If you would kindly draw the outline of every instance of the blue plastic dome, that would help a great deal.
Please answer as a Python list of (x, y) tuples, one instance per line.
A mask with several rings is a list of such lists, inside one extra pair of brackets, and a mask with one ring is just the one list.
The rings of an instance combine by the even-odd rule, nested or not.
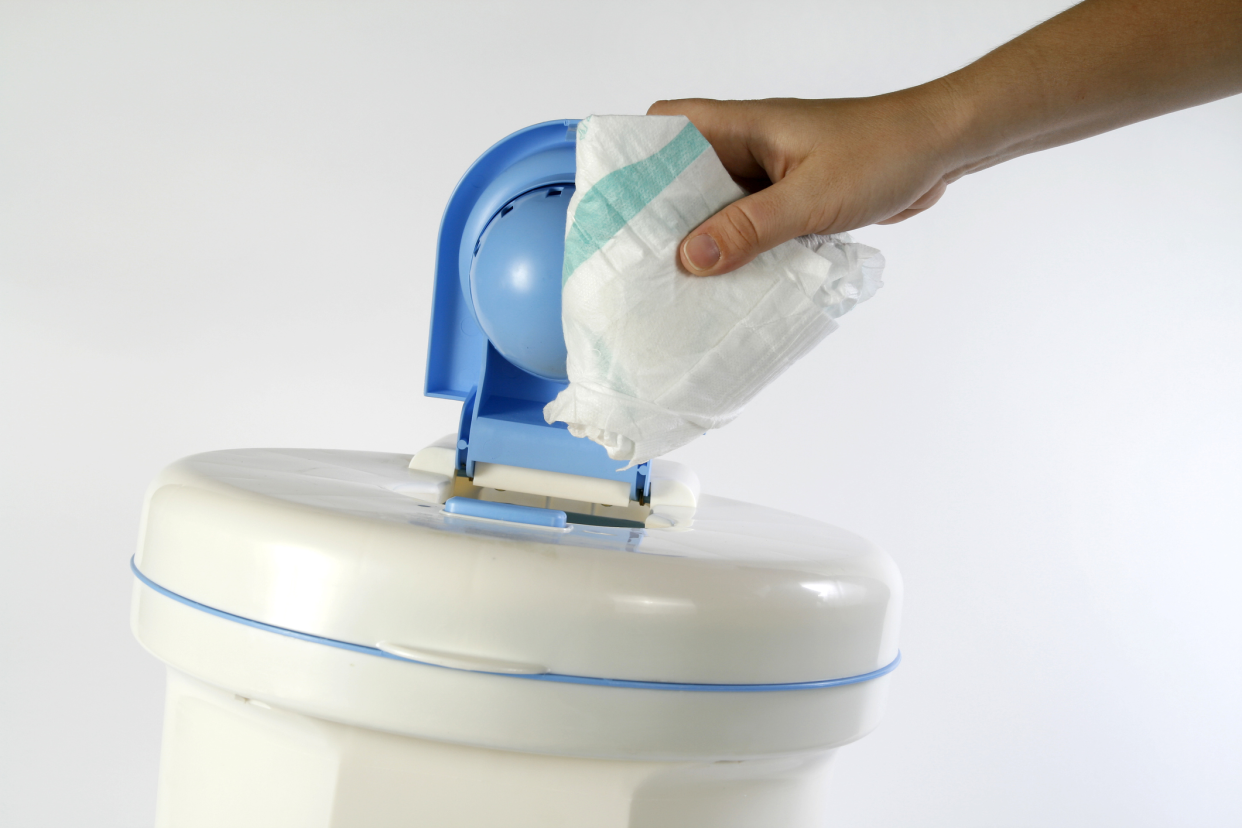
[(563, 422), (546, 423), (542, 408), (566, 387), (566, 352), (561, 323), (561, 295), (566, 215), (575, 182), (576, 119), (542, 123), (517, 131), (489, 148), (464, 175), (450, 199), (439, 234), (425, 394), (463, 402), (458, 432), (456, 466), (459, 473), (473, 478), (476, 462), (490, 463), (627, 482), (633, 501), (645, 502), (650, 485), (648, 464), (620, 470), (601, 445), (573, 436)]
[(568, 184), (540, 188), (522, 195), (507, 204), (489, 223), (476, 246), (470, 272), (471, 299), (479, 325), (496, 350), (517, 367), (543, 379), (566, 381), (566, 351), (561, 322), (562, 266), (567, 206), (575, 188)]

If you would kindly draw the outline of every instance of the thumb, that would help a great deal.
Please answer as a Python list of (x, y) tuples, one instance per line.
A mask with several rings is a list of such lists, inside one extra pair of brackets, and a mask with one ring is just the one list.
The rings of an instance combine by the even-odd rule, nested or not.
[(798, 236), (811, 232), (813, 203), (798, 181), (796, 171), (767, 188), (730, 204), (689, 233), (680, 246), (679, 257), (683, 266), (693, 275), (719, 275), (736, 270), (762, 253)]

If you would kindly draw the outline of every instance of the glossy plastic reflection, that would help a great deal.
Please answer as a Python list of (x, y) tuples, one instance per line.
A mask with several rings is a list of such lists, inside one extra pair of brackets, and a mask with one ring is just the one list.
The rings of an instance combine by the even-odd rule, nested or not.
[(513, 200), (494, 217), (481, 236), (471, 267), (471, 297), (479, 323), (494, 347), (515, 366), (544, 379), (566, 381), (566, 350), (561, 323), (561, 291), (566, 211), (575, 187), (559, 185), (535, 190)]

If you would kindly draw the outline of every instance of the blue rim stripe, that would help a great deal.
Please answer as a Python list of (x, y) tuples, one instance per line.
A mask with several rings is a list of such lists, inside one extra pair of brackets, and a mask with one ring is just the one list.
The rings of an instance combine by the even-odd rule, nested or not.
[[(508, 678), (622, 688), (709, 692), (768, 692), (826, 688), (864, 682), (887, 675), (899, 665), (902, 656), (898, 653), (897, 657), (886, 666), (864, 674), (842, 678), (811, 682), (772, 684), (699, 684), (606, 679), (549, 673), (543, 674), (510, 674), (463, 670)], [(260, 622), (209, 607), (173, 592), (151, 581), (137, 568), (135, 558), (131, 557), (130, 568), (139, 581), (159, 594), (192, 608), (223, 619), (284, 636), (372, 656), (444, 669), (458, 669), (400, 657), (375, 648), (304, 633)]]

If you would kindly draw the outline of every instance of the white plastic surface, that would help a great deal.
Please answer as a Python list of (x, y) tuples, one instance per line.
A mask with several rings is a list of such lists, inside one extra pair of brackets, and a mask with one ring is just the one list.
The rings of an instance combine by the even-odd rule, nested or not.
[(426, 664), (454, 669), (512, 675), (542, 675), (548, 673), (547, 668), (538, 665), (475, 657), (464, 656), (459, 653), (449, 653), (404, 645), (394, 642), (381, 641), (375, 646), (378, 650), (401, 658)]
[(627, 506), (630, 501), (630, 487), (626, 482), (490, 463), (478, 462), (475, 466), (473, 482), (475, 486), (504, 490), (511, 490), (527, 494), (595, 503), (610, 506)]
[[(683, 531), (691, 527), (701, 493), (700, 481), (692, 469), (679, 462), (657, 459), (650, 463), (651, 484), (648, 505), (642, 506), (629, 500), (629, 489), (625, 483), (554, 472), (478, 462), (472, 483), (479, 491), (468, 488), (458, 494), (489, 500), (633, 520), (644, 523), (647, 529), (669, 529)], [(391, 484), (389, 489), (433, 503), (441, 503), (454, 494), (456, 474), (456, 435), (447, 435), (417, 453), (407, 465), (412, 473), (410, 481)]]
[(476, 463), (474, 480), (456, 484), (456, 434), (441, 438), (415, 455), (407, 466), (413, 474), (411, 481), (390, 485), (391, 490), (432, 503), (441, 503), (454, 494), (490, 500), (638, 521), (650, 529), (670, 529), (682, 531), (691, 528), (701, 489), (697, 475), (687, 465), (662, 459), (652, 460), (650, 497), (646, 506), (630, 501), (628, 486), (623, 482), (489, 463)]
[(451, 478), (455, 475), (456, 461), (456, 434), (450, 434), (442, 437), (430, 445), (419, 451), (409, 462), (408, 468), (412, 470), (420, 470), (445, 476)]
[(819, 681), (864, 674), (885, 666), (896, 657), (901, 583), (891, 559), (869, 542), (835, 527), (767, 508), (700, 495), (692, 530), (675, 533), (581, 525), (555, 532), (496, 521), (454, 520), (434, 505), (398, 493), (411, 476), (409, 455), (313, 450), (236, 450), (194, 456), (162, 472), (149, 493), (137, 566), (154, 583), (207, 606), (272, 625), (371, 647), (383, 642), (460, 657), (540, 666), (554, 673), (610, 679), (719, 684), (759, 684)]
[(406, 479), (389, 486), (394, 491), (432, 503), (443, 503), (452, 495), (456, 473), (456, 434), (449, 434), (421, 450), (411, 459), (407, 468), (411, 471)]
[(169, 670), (156, 828), (499, 828), (810, 828), (823, 825), (832, 751), (740, 762), (675, 762), (592, 760), (482, 749), (394, 735), (312, 718), (205, 684)]
[[(827, 771), (835, 748), (863, 736), (880, 722), (890, 676), (836, 686), (768, 691), (635, 687), (558, 680), (546, 674), (716, 684), (810, 681), (870, 672), (895, 658), (900, 581), (889, 559), (862, 539), (823, 524), (759, 507), (702, 496), (692, 472), (673, 463), (653, 468), (652, 511), (680, 532), (579, 525), (556, 529), (445, 515), (437, 501), (450, 481), (458, 495), (481, 497), (492, 491), (440, 473), (448, 446), (433, 446), (416, 457), (356, 452), (243, 450), (190, 457), (166, 469), (149, 491), (136, 566), (170, 595), (138, 581), (130, 620), (139, 643), (170, 667), (157, 815), (159, 828), (380, 828), (415, 825), (457, 828), (812, 828), (825, 822)], [(320, 636), (309, 641), (254, 622)], [(362, 652), (323, 639), (374, 648)]]
[(131, 621), (135, 636), (145, 648), (172, 668), (263, 703), (337, 722), (398, 734), (490, 748), (570, 756), (661, 761), (734, 760), (824, 750), (858, 739), (879, 724), (891, 676), (853, 684), (817, 689), (768, 692), (722, 692), (640, 689), (564, 683), (446, 668), (360, 653), (258, 629), (197, 610), (137, 584)]
[(651, 460), (650, 514), (645, 522), (647, 528), (685, 530), (691, 528), (701, 494), (701, 486), (698, 476), (685, 464), (662, 459)]

